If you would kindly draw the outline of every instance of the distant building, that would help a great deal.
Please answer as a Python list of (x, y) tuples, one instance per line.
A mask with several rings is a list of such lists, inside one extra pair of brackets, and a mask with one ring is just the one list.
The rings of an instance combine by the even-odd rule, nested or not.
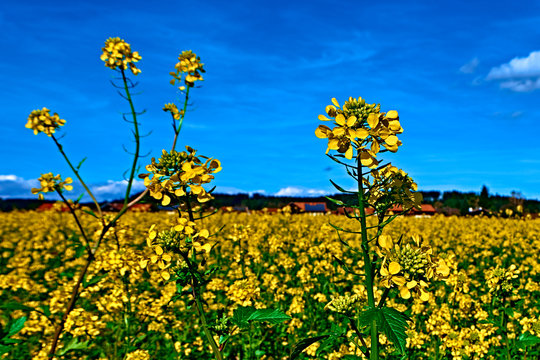
[(294, 202), (287, 205), (291, 207), (291, 213), (302, 213), (321, 214), (325, 214), (329, 211), (325, 202)]
[[(432, 216), (436, 214), (436, 209), (430, 204), (421, 204), (419, 209), (413, 208), (406, 212), (405, 215), (418, 216)], [(390, 212), (394, 214), (403, 212), (403, 207), (400, 205), (396, 205), (389, 209), (389, 213)]]
[(67, 212), (69, 211), (69, 207), (64, 203), (41, 203), (36, 210), (39, 211), (54, 211)]

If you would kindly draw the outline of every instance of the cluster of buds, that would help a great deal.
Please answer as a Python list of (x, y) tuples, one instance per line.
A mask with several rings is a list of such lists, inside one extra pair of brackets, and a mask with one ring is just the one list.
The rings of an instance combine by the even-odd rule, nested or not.
[(55, 176), (51, 173), (41, 174), (42, 175), (38, 179), (40, 182), (41, 188), (32, 188), (31, 190), (32, 194), (39, 194), (38, 196), (40, 200), (43, 200), (43, 193), (59, 191), (60, 192), (64, 190), (71, 191), (73, 187), (70, 185), (72, 183), (72, 179), (68, 177), (64, 181), (59, 174)]
[(59, 127), (65, 125), (65, 120), (59, 118), (59, 115), (56, 113), (50, 116), (50, 110), (44, 107), (40, 110), (33, 110), (29, 116), (28, 121), (25, 127), (33, 130), (34, 134), (36, 135), (41, 132), (45, 133), (47, 136), (51, 137)]
[(497, 296), (503, 296), (512, 294), (518, 285), (518, 281), (516, 281), (520, 272), (517, 268), (513, 263), (508, 269), (503, 268), (498, 266), (494, 269), (488, 272), (486, 279), (489, 290), (489, 292)]
[[(178, 58), (179, 62), (175, 66), (175, 71), (169, 74), (174, 78), (169, 82), (173, 85), (175, 85), (176, 81), (181, 82), (182, 78), (182, 74), (185, 74), (184, 79), (184, 83), (189, 87), (194, 87), (195, 82), (204, 80), (201, 74), (205, 72), (203, 68), (204, 64), (201, 61), (200, 57), (196, 56), (197, 55), (190, 50), (188, 51), (184, 51), (180, 54)], [(180, 90), (184, 90), (186, 88), (184, 86), (180, 86)]]
[(180, 120), (181, 118), (184, 114), (183, 110), (179, 110), (176, 105), (172, 103), (167, 103), (169, 104), (165, 104), (163, 108), (163, 111), (168, 112), (170, 112), (174, 120)]
[[(162, 155), (157, 161), (153, 157), (150, 164), (146, 166), (146, 170), (150, 172), (139, 176), (144, 179), (144, 184), (149, 190), (151, 196), (157, 200), (161, 200), (163, 207), (170, 204), (172, 196), (181, 197), (192, 194), (196, 196), (198, 202), (203, 203), (213, 198), (201, 185), (208, 183), (215, 177), (212, 175), (222, 170), (219, 160), (210, 158), (203, 156), (197, 157), (195, 150), (186, 145), (187, 152), (178, 152), (173, 150), (170, 152), (163, 150)], [(199, 158), (205, 159), (204, 164)]]
[(357, 99), (350, 97), (341, 108), (338, 102), (334, 97), (332, 101), (333, 105), (328, 105), (325, 110), (330, 119), (323, 115), (319, 115), (319, 121), (333, 121), (336, 126), (332, 129), (325, 125), (319, 125), (315, 132), (317, 137), (328, 139), (327, 153), (331, 150), (336, 150), (348, 159), (352, 159), (354, 150), (356, 148), (362, 165), (373, 169), (377, 167), (379, 163), (376, 157), (382, 146), (389, 151), (396, 152), (402, 144), (396, 135), (403, 132), (397, 111), (392, 110), (387, 113), (380, 112), (380, 104), (368, 104), (361, 97)]
[(403, 170), (389, 164), (379, 169), (375, 169), (370, 172), (372, 179), (371, 183), (368, 178), (363, 179), (365, 184), (371, 189), (367, 196), (368, 202), (376, 209), (388, 207), (395, 203), (402, 204), (406, 209), (411, 208), (419, 208), (423, 199), (422, 194), (417, 192), (418, 186), (411, 177)]
[(340, 295), (334, 298), (325, 306), (325, 310), (328, 310), (342, 314), (342, 315), (351, 316), (355, 310), (361, 302), (361, 297), (357, 294), (352, 295)]
[(378, 240), (379, 247), (377, 251), (383, 260), (380, 272), (382, 278), (381, 282), (382, 286), (389, 288), (395, 285), (399, 288), (400, 296), (404, 299), (409, 299), (415, 292), (423, 302), (429, 300), (428, 285), (429, 287), (429, 281), (444, 278), (450, 274), (450, 270), (445, 261), (434, 257), (431, 247), (424, 243), (421, 243), (420, 237), (413, 236), (410, 243), (403, 245), (395, 243), (389, 235), (381, 235)]
[(134, 75), (137, 75), (142, 71), (136, 67), (135, 63), (141, 60), (141, 56), (136, 51), (132, 53), (130, 45), (118, 37), (115, 38), (110, 38), (106, 40), (105, 45), (102, 49), (103, 52), (100, 59), (105, 62), (106, 66), (114, 70), (114, 69), (127, 70), (129, 68)]
[(161, 277), (165, 280), (169, 280), (171, 276), (171, 270), (175, 273), (175, 269), (184, 268), (185, 263), (184, 258), (189, 257), (192, 252), (198, 253), (209, 253), (213, 245), (208, 242), (209, 234), (208, 230), (204, 229), (197, 231), (196, 224), (183, 217), (178, 219), (178, 224), (167, 230), (158, 232), (155, 228), (155, 224), (150, 227), (147, 238), (147, 244), (152, 250), (152, 254), (147, 258), (142, 258), (139, 264), (142, 269), (147, 268), (149, 264), (154, 264), (158, 267)]

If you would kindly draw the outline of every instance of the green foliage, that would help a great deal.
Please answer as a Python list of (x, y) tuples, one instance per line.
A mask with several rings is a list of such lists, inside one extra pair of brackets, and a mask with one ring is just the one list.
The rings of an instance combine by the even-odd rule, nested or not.
[(27, 317), (23, 316), (12, 321), (7, 327), (7, 331), (0, 326), (0, 356), (7, 353), (11, 351), (15, 344), (16, 344), (22, 341), (17, 339), (12, 339), (12, 337), (22, 330), (27, 319)]

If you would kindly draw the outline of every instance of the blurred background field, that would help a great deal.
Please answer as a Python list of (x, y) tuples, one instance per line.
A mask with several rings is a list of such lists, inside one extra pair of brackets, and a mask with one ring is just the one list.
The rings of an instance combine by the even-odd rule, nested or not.
[[(430, 217), (398, 217), (384, 232), (394, 238), (419, 235), (432, 246), (435, 254), (446, 259), (452, 271), (447, 280), (431, 283), (429, 301), (412, 303), (396, 298), (388, 304), (406, 312), (415, 320), (409, 332), (407, 353), (410, 359), (468, 359), (479, 358), (506, 359), (503, 336), (509, 337), (512, 359), (536, 358), (539, 353), (538, 345), (526, 347), (519, 341), (521, 334), (538, 332), (540, 290), (539, 281), (540, 219), (437, 216)], [(282, 324), (253, 328), (249, 343), (232, 340), (226, 358), (286, 359), (296, 342), (314, 333), (329, 332), (340, 324), (339, 315), (325, 310), (325, 306), (335, 295), (363, 292), (362, 279), (355, 275), (363, 264), (360, 254), (343, 245), (345, 241), (353, 248), (359, 248), (359, 238), (350, 234), (341, 236), (342, 243), (329, 223), (345, 227), (352, 226), (345, 216), (274, 213), (219, 213), (202, 221), (216, 243), (210, 254), (206, 267), (215, 271), (203, 294), (214, 324), (240, 306), (279, 308), (293, 318)], [(136, 359), (136, 349), (156, 359), (211, 359), (212, 355), (203, 337), (201, 328), (187, 297), (175, 296), (175, 284), (163, 282), (158, 272), (141, 269), (139, 262), (151, 251), (146, 245), (147, 232), (152, 223), (162, 227), (174, 223), (175, 217), (165, 212), (154, 213), (130, 212), (109, 232), (92, 265), (79, 302), (67, 323), (60, 345), (65, 349), (69, 343), (81, 345), (63, 354), (62, 359)], [(15, 211), (0, 214), (0, 285), (1, 323), (5, 327), (11, 319), (28, 316), (25, 326), (16, 337), (22, 341), (10, 352), (3, 355), (5, 359), (45, 359), (52, 333), (64, 310), (66, 298), (86, 258), (75, 224), (68, 213), (49, 211)], [(493, 306), (486, 279), (495, 267), (508, 268), (514, 264), (519, 272), (506, 324), (492, 322), (501, 314)], [(322, 351), (324, 358), (337, 359), (355, 351), (346, 338), (336, 340), (339, 350)], [(90, 215), (81, 214), (85, 226), (91, 233), (101, 228)], [(322, 345), (318, 343), (309, 347), (300, 357), (315, 358), (315, 350)], [(389, 358), (394, 358), (390, 344), (384, 348)], [(126, 340), (132, 346), (129, 355), (125, 349)], [(129, 335), (123, 324), (129, 322)], [(381, 297), (380, 286), (375, 296)]]

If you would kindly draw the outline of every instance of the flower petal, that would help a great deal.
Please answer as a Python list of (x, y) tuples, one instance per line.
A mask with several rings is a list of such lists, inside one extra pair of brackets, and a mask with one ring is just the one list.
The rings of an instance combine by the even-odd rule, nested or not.
[(400, 272), (401, 268), (400, 264), (394, 261), (392, 261), (389, 265), (389, 273), (392, 275), (394, 275)]

